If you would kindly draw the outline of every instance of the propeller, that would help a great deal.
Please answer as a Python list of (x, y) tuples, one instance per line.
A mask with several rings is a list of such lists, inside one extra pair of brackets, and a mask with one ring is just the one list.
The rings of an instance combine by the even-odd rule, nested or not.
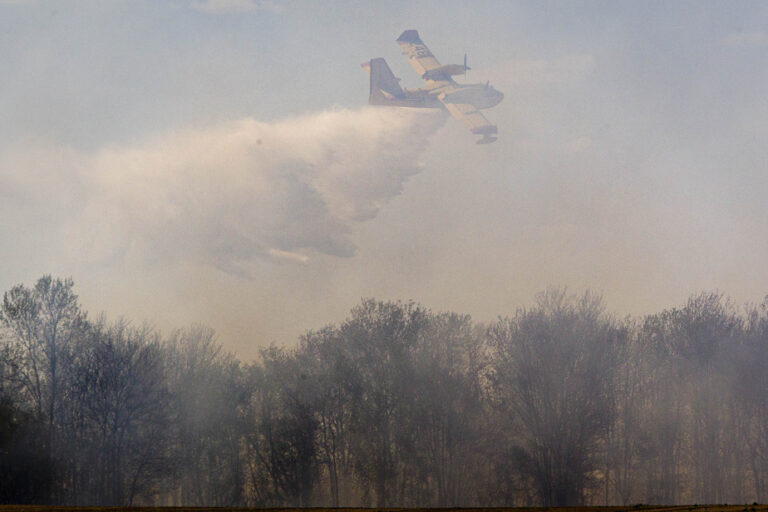
[(467, 71), (468, 70), (472, 69), (467, 66), (467, 53), (465, 53), (464, 58), (464, 77), (466, 81), (466, 77)]

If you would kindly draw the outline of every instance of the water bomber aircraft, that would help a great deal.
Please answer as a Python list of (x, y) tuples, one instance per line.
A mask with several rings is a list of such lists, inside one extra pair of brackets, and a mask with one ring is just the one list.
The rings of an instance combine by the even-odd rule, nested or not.
[(444, 108), (455, 118), (463, 122), (473, 134), (483, 136), (476, 143), (485, 144), (496, 141), (497, 127), (490, 123), (480, 111), (494, 106), (501, 102), (504, 95), (492, 87), (489, 82), (474, 84), (460, 84), (454, 81), (453, 76), (463, 74), (468, 70), (466, 54), (463, 65), (455, 64), (441, 65), (420, 38), (417, 30), (405, 30), (397, 40), (411, 65), (428, 85), (422, 89), (403, 89), (383, 58), (375, 58), (361, 65), (370, 72), (370, 90), (369, 103), (373, 105), (382, 105), (421, 108)]

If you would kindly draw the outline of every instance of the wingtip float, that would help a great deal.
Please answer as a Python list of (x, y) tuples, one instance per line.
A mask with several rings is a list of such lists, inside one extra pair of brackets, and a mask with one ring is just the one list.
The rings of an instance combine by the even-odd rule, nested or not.
[(497, 127), (489, 122), (480, 111), (497, 105), (504, 97), (503, 93), (493, 88), (488, 82), (475, 84), (460, 84), (454, 81), (453, 76), (464, 74), (469, 70), (465, 54), (463, 65), (455, 64), (441, 65), (423, 42), (416, 30), (405, 30), (397, 40), (412, 67), (427, 83), (426, 87), (418, 89), (403, 89), (383, 58), (375, 58), (361, 65), (370, 72), (370, 86), (369, 103), (373, 105), (385, 105), (418, 108), (441, 108), (448, 111), (453, 117), (463, 122), (473, 134), (483, 136), (476, 143), (487, 144), (496, 141)]

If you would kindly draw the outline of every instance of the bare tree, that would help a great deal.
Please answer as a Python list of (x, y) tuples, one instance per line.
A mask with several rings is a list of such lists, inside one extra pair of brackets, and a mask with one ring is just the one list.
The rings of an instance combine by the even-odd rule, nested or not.
[(604, 315), (600, 299), (588, 293), (579, 298), (567, 296), (565, 290), (551, 290), (539, 296), (537, 306), (530, 310), (522, 310), (513, 318), (500, 321), (491, 327), (490, 335), (494, 348), (494, 378), (509, 406), (510, 420), (519, 424), (518, 463), (522, 471), (530, 476), (538, 497), (545, 506), (582, 505), (586, 500), (586, 492), (591, 486), (590, 478), (599, 463), (595, 457), (612, 421), (612, 385), (618, 345), (626, 342), (626, 330)]
[(241, 439), (244, 434), (245, 424), (240, 412), (245, 405), (246, 397), (240, 365), (233, 355), (223, 351), (212, 329), (196, 326), (187, 329), (176, 331), (165, 345), (167, 356), (167, 370), (173, 415), (174, 453), (177, 463), (176, 485), (178, 490), (177, 505), (214, 506), (244, 506), (244, 465), (241, 452)]
[(165, 377), (163, 357), (158, 337), (147, 328), (132, 329), (124, 320), (108, 326), (103, 320), (94, 325), (89, 340), (80, 347), (81, 353), (73, 370), (77, 405), (83, 413), (84, 426), (96, 448), (92, 477), (94, 499), (98, 504), (120, 506), (133, 504), (139, 496), (153, 493), (155, 481), (171, 468), (166, 448), (169, 398)]
[[(660, 464), (649, 464), (662, 470), (655, 484), (649, 485), (649, 489), (668, 489), (663, 495), (649, 497), (674, 503), (678, 498), (709, 503), (719, 503), (735, 497), (730, 492), (740, 470), (727, 460), (734, 454), (734, 436), (738, 436), (739, 429), (729, 424), (738, 411), (730, 412), (730, 351), (735, 348), (742, 331), (742, 321), (732, 304), (719, 293), (703, 293), (691, 297), (683, 308), (674, 308), (646, 318), (642, 334), (649, 353), (656, 357), (658, 396), (654, 401), (653, 409), (666, 404), (666, 410), (649, 413), (657, 422), (646, 426), (651, 436), (656, 436), (656, 452), (661, 459)], [(680, 491), (681, 457), (684, 452), (690, 461), (691, 481), (683, 495)]]
[(427, 311), (413, 304), (407, 304), (367, 300), (351, 311), (351, 317), (340, 328), (340, 335), (348, 349), (355, 374), (351, 408), (350, 429), (353, 437), (352, 446), (355, 471), (363, 488), (363, 503), (370, 499), (370, 491), (374, 493), (376, 506), (390, 506), (398, 502), (397, 483), (399, 461), (397, 456), (403, 453), (398, 447), (398, 431), (402, 429), (399, 419), (399, 408), (413, 400), (414, 369), (412, 365), (412, 352), (427, 321)]
[(551, 290), (539, 296), (536, 305), (485, 327), (458, 313), (435, 314), (417, 304), (363, 300), (341, 324), (306, 333), (295, 347), (269, 347), (254, 363), (245, 365), (223, 350), (212, 330), (198, 326), (174, 332), (164, 343), (154, 329), (98, 318), (90, 323), (76, 301), (72, 281), (42, 277), (32, 289), (19, 284), (3, 295), (0, 319), (0, 501), (86, 505), (167, 504), (209, 506), (473, 506), (623, 504), (640, 501), (660, 503), (764, 500), (768, 493), (768, 303), (741, 311), (719, 293), (694, 294), (684, 305), (636, 320), (617, 321), (605, 313), (600, 298)]
[(316, 437), (318, 425), (313, 409), (311, 387), (304, 369), (295, 355), (273, 346), (261, 353), (263, 366), (252, 366), (251, 376), (254, 380), (251, 406), (252, 431), (248, 440), (252, 471), (265, 471), (269, 478), (256, 484), (257, 505), (286, 504), (294, 506), (309, 506), (318, 474)]
[(768, 371), (768, 301), (768, 296), (762, 305), (748, 309), (742, 342), (734, 354), (735, 363), (733, 383), (734, 404), (743, 412), (741, 426), (744, 432), (742, 449), (748, 475), (744, 480), (750, 482), (753, 500), (764, 502), (768, 500)]
[(411, 454), (403, 454), (403, 459), (415, 465), (417, 487), (411, 491), (415, 495), (423, 494), (423, 501), (414, 505), (461, 506), (476, 505), (478, 481), (477, 454), (483, 441), (481, 430), (484, 400), (484, 392), (482, 378), (486, 363), (482, 334), (474, 326), (468, 316), (446, 313), (429, 316), (428, 325), (423, 329), (414, 352), (414, 395), (411, 402), (402, 404), (405, 414), (400, 423), (413, 433)]
[(318, 424), (318, 460), (326, 467), (330, 497), (329, 504), (334, 507), (340, 506), (343, 501), (351, 499), (352, 485), (343, 486), (345, 482), (350, 483), (353, 472), (350, 442), (351, 400), (356, 388), (354, 373), (348, 352), (340, 339), (338, 329), (327, 327), (322, 330), (305, 334), (300, 341), (300, 351), (307, 363), (305, 368), (314, 384), (313, 402)]
[(14, 360), (16, 365), (12, 372), (33, 405), (37, 417), (48, 422), (46, 442), (49, 464), (53, 468), (58, 449), (57, 440), (59, 415), (65, 402), (63, 394), (66, 388), (67, 366), (61, 363), (67, 359), (72, 343), (84, 334), (87, 327), (86, 315), (81, 310), (73, 290), (74, 283), (71, 279), (53, 279), (49, 274), (39, 279), (32, 290), (19, 284), (4, 294), (2, 307), (0, 311), (0, 322), (11, 332), (10, 341), (20, 357)]

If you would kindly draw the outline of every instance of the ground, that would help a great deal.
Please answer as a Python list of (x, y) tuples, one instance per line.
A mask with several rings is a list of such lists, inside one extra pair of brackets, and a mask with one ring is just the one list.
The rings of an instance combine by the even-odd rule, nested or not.
[[(334, 509), (330, 508), (310, 508), (311, 512), (321, 512), (339, 510), (346, 512), (442, 512), (454, 511), (469, 512), (572, 512), (630, 512), (634, 511), (647, 512), (768, 512), (768, 505), (721, 505), (693, 505), (661, 506), (641, 505), (598, 507), (560, 507), (482, 508), (351, 508)], [(79, 512), (183, 512), (223, 512), (230, 509), (208, 507), (76, 507), (21, 505), (0, 505), (0, 512)], [(274, 512), (302, 512), (307, 509), (295, 508), (255, 508), (253, 509), (231, 509), (235, 511)]]

